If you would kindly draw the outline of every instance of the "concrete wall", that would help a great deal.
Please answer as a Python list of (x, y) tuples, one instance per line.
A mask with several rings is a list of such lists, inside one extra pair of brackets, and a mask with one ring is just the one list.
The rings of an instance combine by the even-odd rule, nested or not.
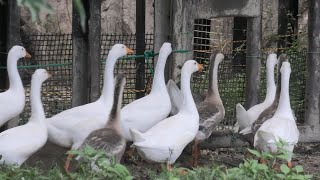
[[(51, 14), (47, 14), (45, 11), (40, 13), (40, 22), (32, 22), (31, 17), (29, 11), (25, 8), (21, 8), (22, 24), (22, 30), (27, 33), (56, 33), (60, 32), (65, 33), (71, 33), (72, 17), (72, 1), (68, 0), (50, 0), (49, 2), (55, 11)], [(101, 17), (102, 33), (111, 33), (126, 34), (135, 33), (135, 0), (102, 0), (101, 13)], [(146, 0), (146, 32), (153, 32), (153, 19), (154, 15), (153, 4), (153, 0)]]

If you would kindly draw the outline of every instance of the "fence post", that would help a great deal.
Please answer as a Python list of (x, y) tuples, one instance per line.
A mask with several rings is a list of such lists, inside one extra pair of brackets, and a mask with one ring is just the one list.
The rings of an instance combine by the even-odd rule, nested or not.
[[(72, 35), (73, 43), (72, 41), (73, 51), (73, 79), (72, 87), (73, 91), (72, 96), (72, 107), (73, 107), (85, 104), (88, 102), (88, 69), (87, 65), (88, 65), (87, 61), (88, 53), (88, 33), (87, 22), (86, 27), (87, 31), (83, 33), (80, 22), (80, 17), (78, 13), (76, 8), (75, 1), (73, 1), (72, 12)], [(87, 11), (87, 4), (88, 0), (81, 0)]]
[[(145, 48), (145, 0), (136, 0), (136, 54), (144, 54)], [(143, 90), (145, 86), (145, 59), (143, 58), (136, 58), (136, 80), (135, 89), (138, 90)], [(136, 99), (143, 97), (145, 93), (143, 92), (136, 92)]]
[(278, 35), (280, 35), (280, 37), (278, 41), (278, 54), (279, 56), (282, 52), (281, 48), (283, 48), (290, 47), (292, 42), (298, 36), (286, 36), (284, 35), (295, 34), (297, 33), (298, 25), (298, 21), (297, 17), (298, 13), (298, 0), (291, 0), (287, 1), (283, 0), (279, 0), (278, 3)]
[[(8, 5), (7, 22), (7, 42), (6, 40), (7, 53), (12, 47), (12, 46), (21, 44), (20, 31), (20, 8), (15, 0), (11, 1), (7, 1)], [(15, 117), (9, 121), (8, 121), (7, 125), (6, 125), (8, 129), (14, 127), (18, 125), (20, 117), (18, 116)], [(6, 77), (5, 83), (6, 89), (8, 86), (7, 73), (5, 77)]]
[(88, 42), (89, 50), (88, 54), (89, 70), (88, 76), (89, 86), (89, 102), (92, 102), (98, 99), (100, 94), (100, 64), (101, 54), (100, 56), (101, 50), (101, 0), (89, 0), (88, 26), (88, 34)]
[[(309, 4), (308, 27), (308, 44), (307, 70), (306, 87), (306, 94), (305, 98), (306, 98), (305, 121), (305, 125), (309, 125), (312, 130), (316, 133), (320, 134), (320, 104), (320, 60), (320, 4), (320, 0), (309, 0)], [(319, 141), (320, 137), (317, 137)]]
[[(169, 35), (171, 30), (171, 26), (172, 24), (170, 16), (171, 8), (171, 0), (155, 0), (154, 5), (154, 10), (155, 20), (153, 21), (158, 22), (155, 24), (154, 33), (154, 51), (158, 53), (163, 43), (171, 40)], [(167, 65), (165, 69), (165, 78), (166, 80), (170, 79), (169, 74), (169, 70), (168, 65)], [(156, 56), (154, 62), (154, 66), (156, 66), (157, 61), (157, 57)], [(166, 64), (171, 64), (169, 59), (168, 59)]]
[(247, 25), (247, 50), (246, 55), (247, 53), (246, 62), (246, 79), (245, 100), (245, 108), (248, 109), (254, 105), (258, 103), (259, 95), (260, 76), (261, 60), (260, 62), (261, 50), (262, 30), (261, 15), (260, 15), (256, 17), (252, 17), (248, 18)]

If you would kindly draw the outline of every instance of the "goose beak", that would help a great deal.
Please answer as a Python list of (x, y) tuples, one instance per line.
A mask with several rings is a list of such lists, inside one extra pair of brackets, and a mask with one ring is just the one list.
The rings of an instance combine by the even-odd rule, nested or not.
[(26, 50), (26, 56), (25, 54), (24, 59), (30, 59), (31, 57), (31, 56)]
[(134, 52), (134, 51), (127, 47), (126, 48), (126, 54), (129, 55), (133, 54)]
[(198, 64), (198, 72), (202, 72), (203, 68), (203, 65), (202, 64)]

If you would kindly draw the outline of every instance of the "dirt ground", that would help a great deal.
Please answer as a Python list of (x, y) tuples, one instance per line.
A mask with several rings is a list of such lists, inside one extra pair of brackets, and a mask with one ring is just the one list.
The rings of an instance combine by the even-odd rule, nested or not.
[[(233, 167), (237, 166), (242, 162), (245, 157), (245, 152), (248, 147), (237, 147), (233, 148), (219, 148), (212, 150), (202, 150), (199, 162), (199, 166), (206, 166), (210, 167), (216, 164), (220, 165), (224, 165), (228, 167)], [(303, 166), (306, 172), (312, 174), (316, 174), (316, 177), (320, 178), (320, 143), (299, 143), (294, 151), (295, 155), (292, 161), (294, 165), (298, 164)], [(47, 143), (42, 149), (28, 159), (27, 164), (31, 166), (36, 165), (39, 161), (43, 162), (42, 168), (46, 170), (56, 165), (63, 166), (63, 162), (65, 161), (66, 157), (65, 153), (68, 149), (59, 147), (51, 143)], [(136, 154), (131, 158), (124, 158), (122, 163), (127, 166), (132, 175), (136, 177), (136, 179), (148, 179), (150, 170), (157, 172), (161, 172), (161, 164), (149, 163), (143, 160)], [(190, 155), (186, 150), (174, 165), (179, 168), (183, 164), (189, 161)]]

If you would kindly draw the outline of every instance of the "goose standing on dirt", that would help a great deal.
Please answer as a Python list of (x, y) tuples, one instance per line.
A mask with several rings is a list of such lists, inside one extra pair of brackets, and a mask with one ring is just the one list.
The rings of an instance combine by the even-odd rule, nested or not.
[(45, 116), (43, 106), (41, 100), (41, 86), (43, 82), (51, 76), (45, 69), (39, 69), (35, 71), (32, 77), (31, 88), (31, 116), (27, 124), (9, 129), (5, 131), (0, 134), (0, 158), (1, 156), (0, 163), (13, 164), (19, 166), (27, 160), (29, 156), (30, 156), (37, 151), (46, 143), (47, 139), (47, 128), (45, 122)]
[[(126, 148), (126, 141), (121, 132), (120, 127), (120, 112), (122, 104), (122, 99), (123, 91), (125, 83), (125, 78), (123, 74), (118, 74), (115, 79), (114, 100), (110, 114), (107, 119), (105, 127), (101, 129), (96, 130), (90, 133), (80, 148), (81, 149), (87, 146), (92, 147), (97, 150), (104, 150), (106, 156), (111, 159), (114, 157), (116, 162), (119, 163), (123, 155)], [(67, 159), (66, 167), (67, 171), (69, 166), (71, 159)]]
[(225, 115), (225, 109), (221, 100), (218, 88), (218, 67), (220, 63), (224, 58), (224, 54), (216, 52), (211, 55), (210, 59), (209, 80), (208, 92), (205, 100), (200, 103), (197, 107), (200, 118), (199, 125), (199, 130), (194, 141), (192, 156), (193, 158), (193, 166), (198, 166), (198, 158), (200, 151), (199, 147), (199, 142), (204, 140), (208, 138), (211, 134), (214, 129), (223, 119)]
[(263, 102), (252, 107), (247, 111), (243, 107), (239, 102), (236, 106), (236, 115), (237, 121), (234, 128), (235, 131), (238, 132), (242, 131), (244, 128), (251, 127), (252, 123), (258, 118), (261, 113), (262, 112), (272, 104), (274, 100), (276, 91), (276, 87), (274, 79), (274, 68), (278, 61), (277, 58), (276, 54), (272, 53), (268, 56), (266, 68), (267, 73), (267, 91), (265, 99)]
[(141, 132), (145, 132), (159, 122), (164, 119), (169, 115), (171, 108), (171, 103), (169, 95), (166, 87), (164, 75), (164, 70), (166, 61), (172, 50), (170, 43), (164, 43), (160, 49), (159, 56), (155, 70), (155, 74), (150, 94), (140, 99), (136, 100), (129, 104), (123, 107), (121, 111), (121, 124), (122, 130), (124, 135), (128, 141), (132, 141), (132, 138), (129, 129), (132, 128), (137, 130)]
[(8, 90), (4, 92), (0, 93), (0, 126), (1, 126), (8, 121), (13, 118), (17, 116), (23, 111), (25, 104), (25, 92), (17, 67), (17, 63), (20, 58), (31, 58), (31, 55), (26, 51), (24, 47), (20, 46), (13, 46), (10, 50), (8, 54), (7, 61), (7, 66), (9, 81), (10, 85)]
[[(299, 137), (299, 133), (292, 111), (290, 103), (289, 90), (289, 84), (291, 69), (289, 62), (283, 62), (280, 70), (281, 72), (281, 90), (278, 108), (277, 109), (273, 117), (262, 124), (258, 130), (254, 137), (254, 146), (259, 150), (264, 152), (275, 153), (277, 152), (277, 147), (276, 142), (283, 140), (288, 144), (284, 147), (288, 152), (292, 153), (295, 145), (298, 143)], [(291, 160), (293, 154), (289, 154), (288, 160), (288, 167), (292, 167)]]
[(275, 98), (272, 104), (260, 114), (256, 121), (254, 122), (250, 128), (248, 127), (241, 131), (242, 135), (251, 134), (251, 135), (249, 142), (253, 147), (253, 139), (255, 134), (262, 124), (267, 120), (273, 117), (277, 109), (279, 103), (281, 88), (281, 75), (280, 70), (283, 62), (288, 62), (287, 56), (285, 54), (281, 54), (283, 55), (280, 55), (278, 60), (279, 60), (278, 64), (277, 81), (276, 93)]
[(180, 155), (187, 144), (191, 142), (195, 137), (198, 131), (199, 127), (199, 115), (191, 93), (190, 82), (191, 75), (193, 72), (200, 71), (204, 68), (194, 60), (189, 60), (184, 63), (182, 70), (181, 79), (181, 90), (183, 94), (183, 104), (179, 113), (166, 119), (165, 119), (154, 126), (146, 132), (142, 133), (135, 129), (130, 129), (132, 136), (134, 144), (136, 147), (139, 154), (144, 158), (151, 161), (164, 163), (167, 162), (167, 168), (171, 169), (171, 164), (173, 164)]
[[(72, 108), (62, 112), (52, 117), (47, 119), (48, 130), (49, 134), (49, 140), (54, 143), (61, 146), (66, 147), (70, 147), (73, 149), (78, 149), (82, 144), (86, 137), (93, 131), (100, 128), (104, 128), (106, 121), (106, 117), (108, 117), (113, 103), (114, 83), (114, 77), (113, 73), (115, 64), (117, 59), (128, 54), (132, 54), (133, 51), (122, 44), (115, 44), (109, 52), (106, 62), (105, 70), (104, 75), (104, 82), (101, 96), (97, 101), (84, 105)], [(69, 154), (69, 158), (73, 157)]]

